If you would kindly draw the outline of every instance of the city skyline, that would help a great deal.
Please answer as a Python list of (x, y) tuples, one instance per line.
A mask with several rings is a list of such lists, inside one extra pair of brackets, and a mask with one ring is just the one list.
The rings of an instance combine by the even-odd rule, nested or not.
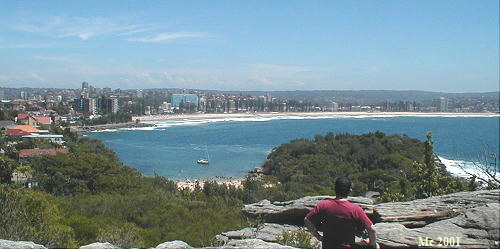
[(43, 2), (9, 1), (2, 3), (0, 26), (0, 87), (35, 87), (78, 88), (82, 81), (87, 81), (96, 87), (106, 87), (128, 89), (153, 88), (176, 88), (255, 91), (320, 90), (419, 90), (445, 92), (485, 92), (498, 91), (499, 64), (498, 1), (458, 1), (450, 2), (418, 1), (352, 2), (342, 1), (295, 2), (255, 2), (249, 3), (225, 1), (194, 3), (167, 2), (109, 1), (99, 4), (95, 2)]

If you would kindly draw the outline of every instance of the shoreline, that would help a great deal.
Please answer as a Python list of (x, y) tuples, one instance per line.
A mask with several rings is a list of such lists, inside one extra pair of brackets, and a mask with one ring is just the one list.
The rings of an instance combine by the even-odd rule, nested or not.
[(425, 113), (421, 112), (281, 112), (271, 113), (265, 112), (263, 113), (210, 113), (178, 114), (160, 115), (138, 116), (132, 117), (133, 120), (138, 120), (141, 122), (168, 121), (173, 121), (195, 119), (215, 119), (238, 118), (261, 118), (284, 117), (340, 117), (345, 116), (349, 117), (368, 116), (411, 116), (434, 117), (446, 117), (453, 116), (467, 117), (500, 116), (500, 113), (445, 113), (429, 112)]
[(242, 188), (243, 186), (243, 182), (246, 179), (242, 178), (232, 178), (232, 177), (228, 179), (217, 179), (203, 180), (199, 180), (195, 179), (191, 180), (190, 179), (184, 180), (173, 181), (178, 189), (182, 190), (183, 189), (188, 189), (192, 191), (193, 190), (198, 186), (203, 189), (204, 185), (204, 183), (208, 181), (210, 182), (214, 182), (220, 185), (225, 185), (229, 187), (230, 186), (237, 188)]
[[(103, 124), (99, 125), (79, 126), (72, 126), (71, 130), (75, 132), (92, 132), (122, 129), (153, 128), (157, 126), (153, 122), (172, 121), (199, 120), (235, 119), (254, 118), (277, 118), (282, 117), (283, 119), (306, 118), (319, 118), (342, 117), (360, 117), (364, 116), (381, 117), (389, 116), (394, 117), (406, 116), (429, 117), (493, 117), (497, 116), (500, 117), (500, 113), (440, 113), (406, 112), (278, 112), (273, 113), (265, 112), (263, 113), (212, 113), (176, 114), (160, 115), (138, 116), (132, 117), (133, 122)], [(139, 119), (139, 123), (134, 121)]]
[(142, 123), (131, 122), (128, 122), (124, 123), (114, 123), (97, 125), (79, 126), (73, 126), (70, 128), (72, 132), (83, 132), (102, 131), (114, 129), (126, 129), (139, 128), (150, 127), (154, 127), (154, 124)]

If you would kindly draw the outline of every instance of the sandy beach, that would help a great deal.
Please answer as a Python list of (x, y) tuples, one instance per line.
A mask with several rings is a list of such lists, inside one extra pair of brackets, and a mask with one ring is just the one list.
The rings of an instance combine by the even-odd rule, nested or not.
[[(175, 181), (176, 187), (179, 189), (186, 189), (193, 190), (195, 189), (197, 185), (201, 188), (205, 187), (204, 186), (204, 182), (203, 180), (197, 181), (199, 180), (185, 180), (183, 181)], [(224, 185), (228, 186), (232, 186), (237, 188), (241, 188), (243, 187), (242, 183), (245, 179), (228, 179), (226, 180), (216, 180), (214, 181), (220, 185), (226, 184)]]
[(138, 120), (142, 122), (155, 121), (159, 121), (195, 119), (220, 119), (243, 118), (260, 118), (283, 117), (319, 117), (342, 116), (350, 116), (354, 117), (361, 116), (426, 116), (430, 117), (453, 116), (468, 116), (472, 117), (477, 116), (500, 116), (500, 113), (439, 113), (435, 112), (431, 113), (413, 112), (310, 112), (306, 113), (290, 112), (281, 112), (279, 113), (211, 113), (207, 114), (203, 113), (185, 114), (154, 115), (146, 116), (139, 116), (133, 117), (133, 120)]

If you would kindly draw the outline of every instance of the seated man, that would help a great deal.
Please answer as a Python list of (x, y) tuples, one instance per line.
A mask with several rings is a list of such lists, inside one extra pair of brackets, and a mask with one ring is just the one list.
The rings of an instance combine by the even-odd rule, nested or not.
[[(352, 191), (351, 187), (352, 183), (347, 177), (341, 177), (336, 180), (335, 184), (336, 198), (322, 201), (310, 212), (305, 217), (304, 222), (308, 229), (318, 240), (322, 241), (322, 249), (333, 248), (353, 248), (355, 237), (357, 231), (367, 230), (369, 235), (369, 245), (375, 248), (380, 248), (376, 241), (376, 235), (375, 230), (371, 221), (364, 212), (361, 207), (348, 201), (347, 196)], [(321, 226), (323, 233), (323, 237), (317, 232), (317, 227)]]

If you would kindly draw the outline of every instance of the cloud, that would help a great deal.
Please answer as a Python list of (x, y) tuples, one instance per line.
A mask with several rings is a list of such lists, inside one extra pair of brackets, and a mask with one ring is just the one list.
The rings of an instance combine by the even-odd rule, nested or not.
[(87, 40), (93, 37), (109, 35), (126, 36), (145, 32), (159, 28), (160, 26), (156, 24), (132, 24), (129, 20), (122, 18), (90, 17), (77, 17), (53, 16), (52, 17), (35, 19), (30, 18), (22, 20), (21, 22), (12, 26), (14, 30), (38, 34), (59, 38), (78, 38), (82, 40)]
[(127, 39), (130, 41), (139, 42), (161, 43), (164, 42), (169, 42), (175, 40), (187, 38), (201, 38), (206, 37), (209, 35), (203, 33), (181, 32), (175, 32), (173, 33), (160, 33), (153, 36)]
[(4, 45), (0, 45), (0, 49), (30, 49), (47, 48), (51, 48), (56, 46), (54, 44), (42, 43), (19, 43), (17, 44), (12, 44)]
[(30, 78), (34, 80), (42, 82), (46, 82), (47, 80), (47, 78), (43, 77), (36, 73), (32, 72), (30, 74)]

